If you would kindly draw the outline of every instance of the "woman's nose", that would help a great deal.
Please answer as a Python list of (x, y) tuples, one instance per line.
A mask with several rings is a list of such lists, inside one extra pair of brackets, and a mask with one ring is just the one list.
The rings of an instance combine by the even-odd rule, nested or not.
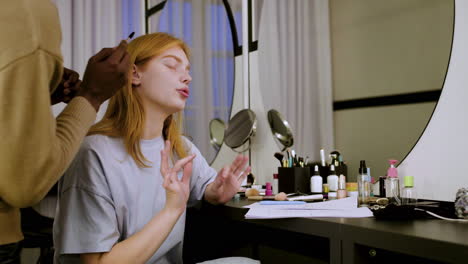
[(183, 75), (182, 80), (183, 83), (188, 85), (191, 81), (192, 79), (191, 75), (187, 72), (187, 73)]

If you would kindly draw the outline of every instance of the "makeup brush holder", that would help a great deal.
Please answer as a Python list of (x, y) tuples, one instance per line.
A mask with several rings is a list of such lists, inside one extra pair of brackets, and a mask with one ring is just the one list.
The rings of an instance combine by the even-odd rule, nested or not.
[(283, 192), (287, 194), (290, 193), (310, 193), (310, 167), (278, 167), (278, 186), (279, 192)]

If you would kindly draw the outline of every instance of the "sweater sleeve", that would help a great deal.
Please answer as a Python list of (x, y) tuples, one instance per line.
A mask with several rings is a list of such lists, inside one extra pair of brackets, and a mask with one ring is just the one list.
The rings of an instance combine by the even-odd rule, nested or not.
[(58, 117), (54, 119), (50, 105), (50, 87), (55, 87), (62, 74), (62, 66), (60, 58), (39, 48), (27, 55), (17, 59), (0, 69), (0, 191), (0, 200), (13, 207), (25, 207), (33, 205), (42, 199), (48, 191), (61, 176), (78, 150), (79, 146), (96, 117), (96, 112), (89, 102), (83, 97), (77, 97), (72, 100)]

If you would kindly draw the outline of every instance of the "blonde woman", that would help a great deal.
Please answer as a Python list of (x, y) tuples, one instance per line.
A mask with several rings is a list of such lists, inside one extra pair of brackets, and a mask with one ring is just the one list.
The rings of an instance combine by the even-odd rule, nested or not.
[(156, 33), (139, 37), (129, 44), (128, 49), (133, 66), (128, 86), (117, 93), (110, 101), (104, 119), (92, 127), (77, 156), (60, 182), (59, 207), (54, 223), (55, 263), (181, 263), (186, 206), (202, 199), (214, 204), (225, 203), (234, 196), (251, 168), (247, 166), (248, 158), (240, 155), (230, 165), (225, 167), (218, 173), (209, 166), (196, 147), (180, 134), (181, 115), (190, 92), (188, 88), (191, 80), (188, 47), (180, 40), (164, 33)]

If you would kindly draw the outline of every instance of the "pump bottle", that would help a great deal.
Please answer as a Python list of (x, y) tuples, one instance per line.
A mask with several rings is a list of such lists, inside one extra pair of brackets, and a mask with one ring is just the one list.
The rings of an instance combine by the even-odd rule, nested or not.
[(389, 198), (390, 202), (399, 205), (401, 205), (400, 192), (400, 187), (399, 183), (398, 172), (395, 166), (395, 164), (399, 161), (391, 159), (389, 162), (390, 166), (387, 171), (387, 177), (385, 183), (386, 194), (387, 198)]

